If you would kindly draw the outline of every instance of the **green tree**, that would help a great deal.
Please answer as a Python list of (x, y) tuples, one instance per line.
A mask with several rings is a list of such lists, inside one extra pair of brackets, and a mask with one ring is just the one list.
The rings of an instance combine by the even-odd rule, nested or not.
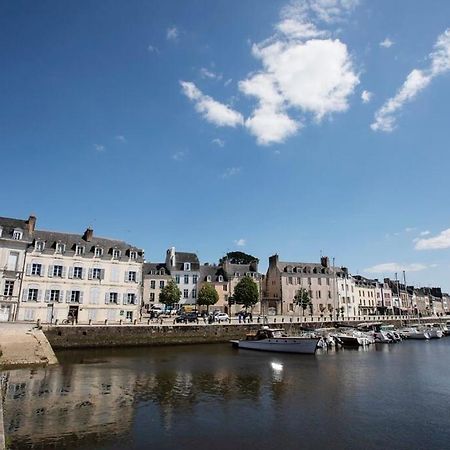
[(305, 311), (312, 303), (309, 293), (306, 289), (302, 288), (301, 289), (297, 291), (297, 293), (294, 298), (294, 302), (301, 308), (303, 312), (302, 314), (303, 316)]
[(167, 307), (172, 307), (180, 301), (181, 295), (181, 291), (173, 280), (166, 284), (166, 285), (161, 291), (159, 295), (159, 301)]
[(259, 301), (259, 297), (258, 286), (250, 277), (246, 276), (239, 281), (234, 290), (233, 299), (236, 304), (243, 304), (246, 310), (249, 307), (253, 307)]
[(223, 264), (226, 260), (233, 264), (249, 264), (255, 261), (259, 264), (259, 259), (249, 254), (239, 251), (236, 251), (232, 252), (228, 252), (225, 256), (220, 259), (219, 264)]
[(201, 286), (198, 296), (197, 304), (201, 306), (207, 306), (207, 312), (209, 312), (209, 306), (217, 303), (219, 299), (218, 293), (214, 287), (211, 283), (206, 283)]

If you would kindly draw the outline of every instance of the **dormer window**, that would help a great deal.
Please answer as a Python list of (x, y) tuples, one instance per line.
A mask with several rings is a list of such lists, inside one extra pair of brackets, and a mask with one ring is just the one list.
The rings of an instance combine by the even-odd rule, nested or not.
[(236, 277), (240, 277), (240, 273), (239, 272), (235, 272), (234, 275)]
[(114, 259), (119, 259), (121, 254), (120, 250), (118, 249), (113, 249), (113, 250), (112, 254)]
[(160, 269), (159, 274), (160, 275), (165, 275), (165, 270), (164, 269)]
[(14, 240), (18, 240), (22, 239), (23, 234), (22, 230), (18, 229), (15, 229), (13, 232), (13, 238)]
[(184, 263), (184, 270), (186, 271), (190, 271), (191, 269), (191, 264), (189, 263)]
[(85, 247), (81, 245), (77, 245), (75, 251), (76, 255), (79, 256), (83, 255), (85, 252)]
[(211, 277), (209, 274), (207, 277), (207, 282), (211, 282)]
[(220, 282), (223, 282), (223, 277), (221, 274), (218, 278), (219, 283)]
[(100, 247), (95, 247), (94, 252), (94, 256), (97, 258), (101, 258), (99, 257), (103, 255), (103, 249)]
[(35, 246), (35, 250), (38, 251), (42, 252), (44, 250), (45, 246), (45, 242), (43, 241), (36, 241)]
[(135, 251), (130, 251), (130, 259), (132, 260), (136, 260), (137, 258), (137, 252)]
[(62, 254), (63, 252), (64, 254), (65, 248), (65, 244), (61, 243), (57, 243), (56, 246), (56, 253)]

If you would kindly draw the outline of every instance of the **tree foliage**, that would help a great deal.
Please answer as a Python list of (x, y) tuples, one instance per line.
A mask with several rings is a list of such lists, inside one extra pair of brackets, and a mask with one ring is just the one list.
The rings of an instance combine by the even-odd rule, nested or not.
[(165, 305), (171, 307), (179, 302), (181, 297), (181, 291), (173, 280), (170, 280), (166, 285), (161, 291), (159, 295), (159, 301)]
[(246, 276), (239, 281), (234, 290), (233, 299), (236, 304), (242, 304), (246, 309), (255, 305), (259, 301), (259, 297), (258, 286), (250, 277)]
[(302, 288), (301, 289), (297, 291), (297, 293), (294, 298), (294, 302), (303, 310), (303, 315), (305, 311), (312, 303), (311, 298), (308, 291), (306, 289)]
[(249, 254), (239, 251), (236, 251), (232, 252), (228, 252), (225, 256), (220, 259), (219, 263), (222, 264), (227, 260), (231, 263), (234, 264), (250, 264), (250, 263), (255, 261), (259, 264), (259, 259)]
[(209, 311), (209, 306), (217, 303), (219, 299), (218, 293), (214, 287), (211, 283), (206, 283), (201, 286), (198, 296), (197, 304), (202, 306), (206, 306)]

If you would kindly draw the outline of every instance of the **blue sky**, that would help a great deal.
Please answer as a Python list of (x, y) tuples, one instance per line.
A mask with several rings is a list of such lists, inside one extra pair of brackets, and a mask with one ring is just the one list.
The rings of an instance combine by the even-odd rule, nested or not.
[(265, 269), (268, 255), (278, 252), (282, 260), (316, 261), (325, 253), (353, 272), (379, 278), (406, 269), (408, 281), (423, 285), (441, 285), (450, 291), (449, 129), (450, 81), (450, 2), (325, 0), (291, 2), (262, 0), (229, 1), (137, 1), (31, 2), (14, 0), (0, 3), (0, 149), (2, 165), (1, 216), (23, 217), (36, 213), (39, 228), (81, 232), (90, 224), (98, 235), (120, 238), (145, 248), (147, 260), (161, 260), (168, 246), (198, 253), (202, 261), (214, 262), (227, 251), (239, 249), (259, 256)]

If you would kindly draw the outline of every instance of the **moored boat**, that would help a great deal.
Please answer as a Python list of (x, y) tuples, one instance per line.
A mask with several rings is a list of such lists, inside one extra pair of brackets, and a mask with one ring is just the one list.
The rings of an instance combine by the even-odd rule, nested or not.
[(287, 353), (310, 354), (315, 354), (321, 337), (288, 336), (283, 329), (276, 329), (264, 327), (253, 334), (248, 334), (244, 340), (234, 340), (230, 341), (235, 347), (252, 350)]
[(405, 328), (401, 330), (401, 334), (404, 338), (409, 339), (427, 340), (430, 339), (430, 334), (426, 331), (412, 327), (408, 328)]

